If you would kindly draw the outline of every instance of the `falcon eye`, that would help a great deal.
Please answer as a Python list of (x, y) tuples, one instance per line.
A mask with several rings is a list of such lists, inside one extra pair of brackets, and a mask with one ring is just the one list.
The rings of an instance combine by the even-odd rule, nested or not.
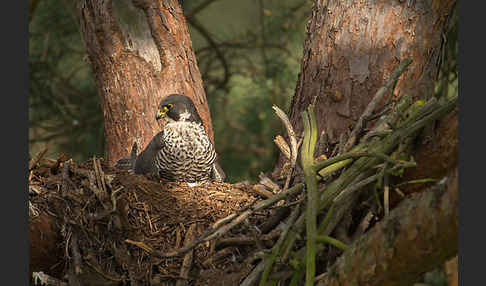
[(172, 105), (174, 104), (168, 104), (164, 106), (163, 105), (163, 110), (166, 111), (167, 111), (174, 106)]

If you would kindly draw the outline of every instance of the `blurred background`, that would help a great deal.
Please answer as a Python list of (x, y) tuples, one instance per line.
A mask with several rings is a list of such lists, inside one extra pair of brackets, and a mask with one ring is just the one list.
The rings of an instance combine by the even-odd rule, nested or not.
[[(210, 107), (217, 151), (229, 182), (245, 180), (256, 181), (260, 172), (270, 171), (278, 155), (273, 139), (277, 134), (285, 134), (281, 125), (271, 107), (274, 103), (284, 110), (288, 110), (300, 69), (300, 62), (305, 34), (305, 25), (311, 11), (312, 1), (304, 0), (181, 0), (188, 25)], [(52, 1), (30, 0), (29, 23), (29, 154), (33, 156), (48, 147), (47, 157), (57, 158), (62, 152), (77, 162), (85, 161), (94, 155), (104, 157), (104, 145), (103, 116), (92, 73), (82, 39), (75, 1), (65, 0)]]

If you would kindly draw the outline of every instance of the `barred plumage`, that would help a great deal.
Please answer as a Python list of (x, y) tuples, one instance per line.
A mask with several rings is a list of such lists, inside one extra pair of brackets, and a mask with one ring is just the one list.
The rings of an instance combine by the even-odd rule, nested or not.
[(211, 173), (213, 164), (216, 158), (216, 153), (211, 142), (206, 134), (202, 125), (198, 123), (182, 121), (183, 122), (169, 122), (164, 128), (160, 137), (163, 145), (155, 158), (155, 163), (161, 177), (170, 181), (196, 182), (209, 180)]
[(159, 105), (156, 117), (158, 119), (164, 118), (166, 122), (163, 130), (157, 134), (140, 154), (136, 155), (137, 146), (134, 144), (131, 158), (121, 159), (117, 165), (124, 167), (128, 162), (131, 166), (134, 173), (140, 174), (147, 173), (158, 172), (162, 178), (171, 181), (185, 182), (192, 183), (209, 180), (210, 178), (220, 181), (224, 180), (224, 173), (216, 162), (216, 153), (212, 143), (206, 133), (200, 117), (192, 101), (187, 96), (176, 94), (172, 94), (165, 98)]

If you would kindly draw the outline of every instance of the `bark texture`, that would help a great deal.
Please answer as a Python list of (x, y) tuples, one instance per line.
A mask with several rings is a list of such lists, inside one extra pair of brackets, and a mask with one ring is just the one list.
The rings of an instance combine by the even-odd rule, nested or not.
[(212, 141), (213, 137), (210, 113), (188, 30), (182, 10), (177, 0), (119, 0), (115, 1), (105, 0), (78, 0), (82, 31), (88, 55), (93, 71), (103, 110), (106, 141), (105, 150), (105, 158), (110, 166), (119, 159), (128, 155), (135, 140), (137, 140), (139, 148), (143, 149), (152, 138), (161, 128), (155, 119), (156, 107), (164, 97), (172, 93), (184, 94), (193, 100), (205, 124), (205, 127)]
[(458, 247), (458, 173), (456, 168), (449, 175), (445, 185), (435, 187), (431, 190), (415, 195), (404, 201), (390, 213), (389, 217), (376, 225), (371, 231), (356, 242), (339, 258), (326, 277), (317, 284), (329, 286), (336, 285), (344, 286), (349, 285), (413, 285), (421, 275), (447, 260), (457, 255)]
[(416, 98), (427, 97), (432, 95), (439, 68), (444, 29), (456, 0), (378, 1), (340, 1), (334, 0), (324, 1), (316, 0), (313, 5), (311, 17), (306, 28), (307, 38), (305, 42), (301, 68), (290, 110), (290, 118), (297, 134), (301, 134), (302, 127), (300, 113), (315, 100), (319, 134), (324, 129), (332, 143), (337, 142), (341, 134), (350, 128), (359, 117), (377, 90), (384, 84), (400, 61), (410, 57), (413, 61), (396, 85), (395, 94), (408, 94)]

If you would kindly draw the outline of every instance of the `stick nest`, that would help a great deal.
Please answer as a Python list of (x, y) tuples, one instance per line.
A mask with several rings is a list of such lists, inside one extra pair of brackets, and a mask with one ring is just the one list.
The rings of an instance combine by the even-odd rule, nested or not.
[[(242, 275), (248, 274), (244, 259), (254, 246), (252, 242), (243, 243), (243, 247), (227, 247), (221, 251), (215, 240), (200, 243), (193, 249), (172, 257), (165, 258), (152, 254), (157, 253), (169, 253), (181, 248), (200, 236), (216, 222), (253, 204), (258, 199), (250, 191), (251, 186), (244, 184), (237, 186), (225, 183), (207, 183), (192, 187), (184, 183), (166, 183), (151, 175), (136, 175), (107, 167), (101, 159), (94, 158), (79, 165), (61, 158), (56, 161), (51, 159), (43, 159), (31, 170), (29, 178), (29, 206), (31, 224), (35, 222), (36, 215), (47, 212), (55, 217), (55, 221), (63, 236), (63, 244), (58, 246), (65, 254), (63, 273), (76, 273), (70, 276), (90, 285), (148, 285), (209, 285), (236, 284)], [(266, 209), (248, 216), (247, 225), (261, 225), (269, 214)], [(236, 238), (244, 231), (249, 232), (247, 227), (235, 227), (224, 236)], [(232, 279), (228, 272), (235, 272), (234, 281), (221, 281), (222, 272)]]

